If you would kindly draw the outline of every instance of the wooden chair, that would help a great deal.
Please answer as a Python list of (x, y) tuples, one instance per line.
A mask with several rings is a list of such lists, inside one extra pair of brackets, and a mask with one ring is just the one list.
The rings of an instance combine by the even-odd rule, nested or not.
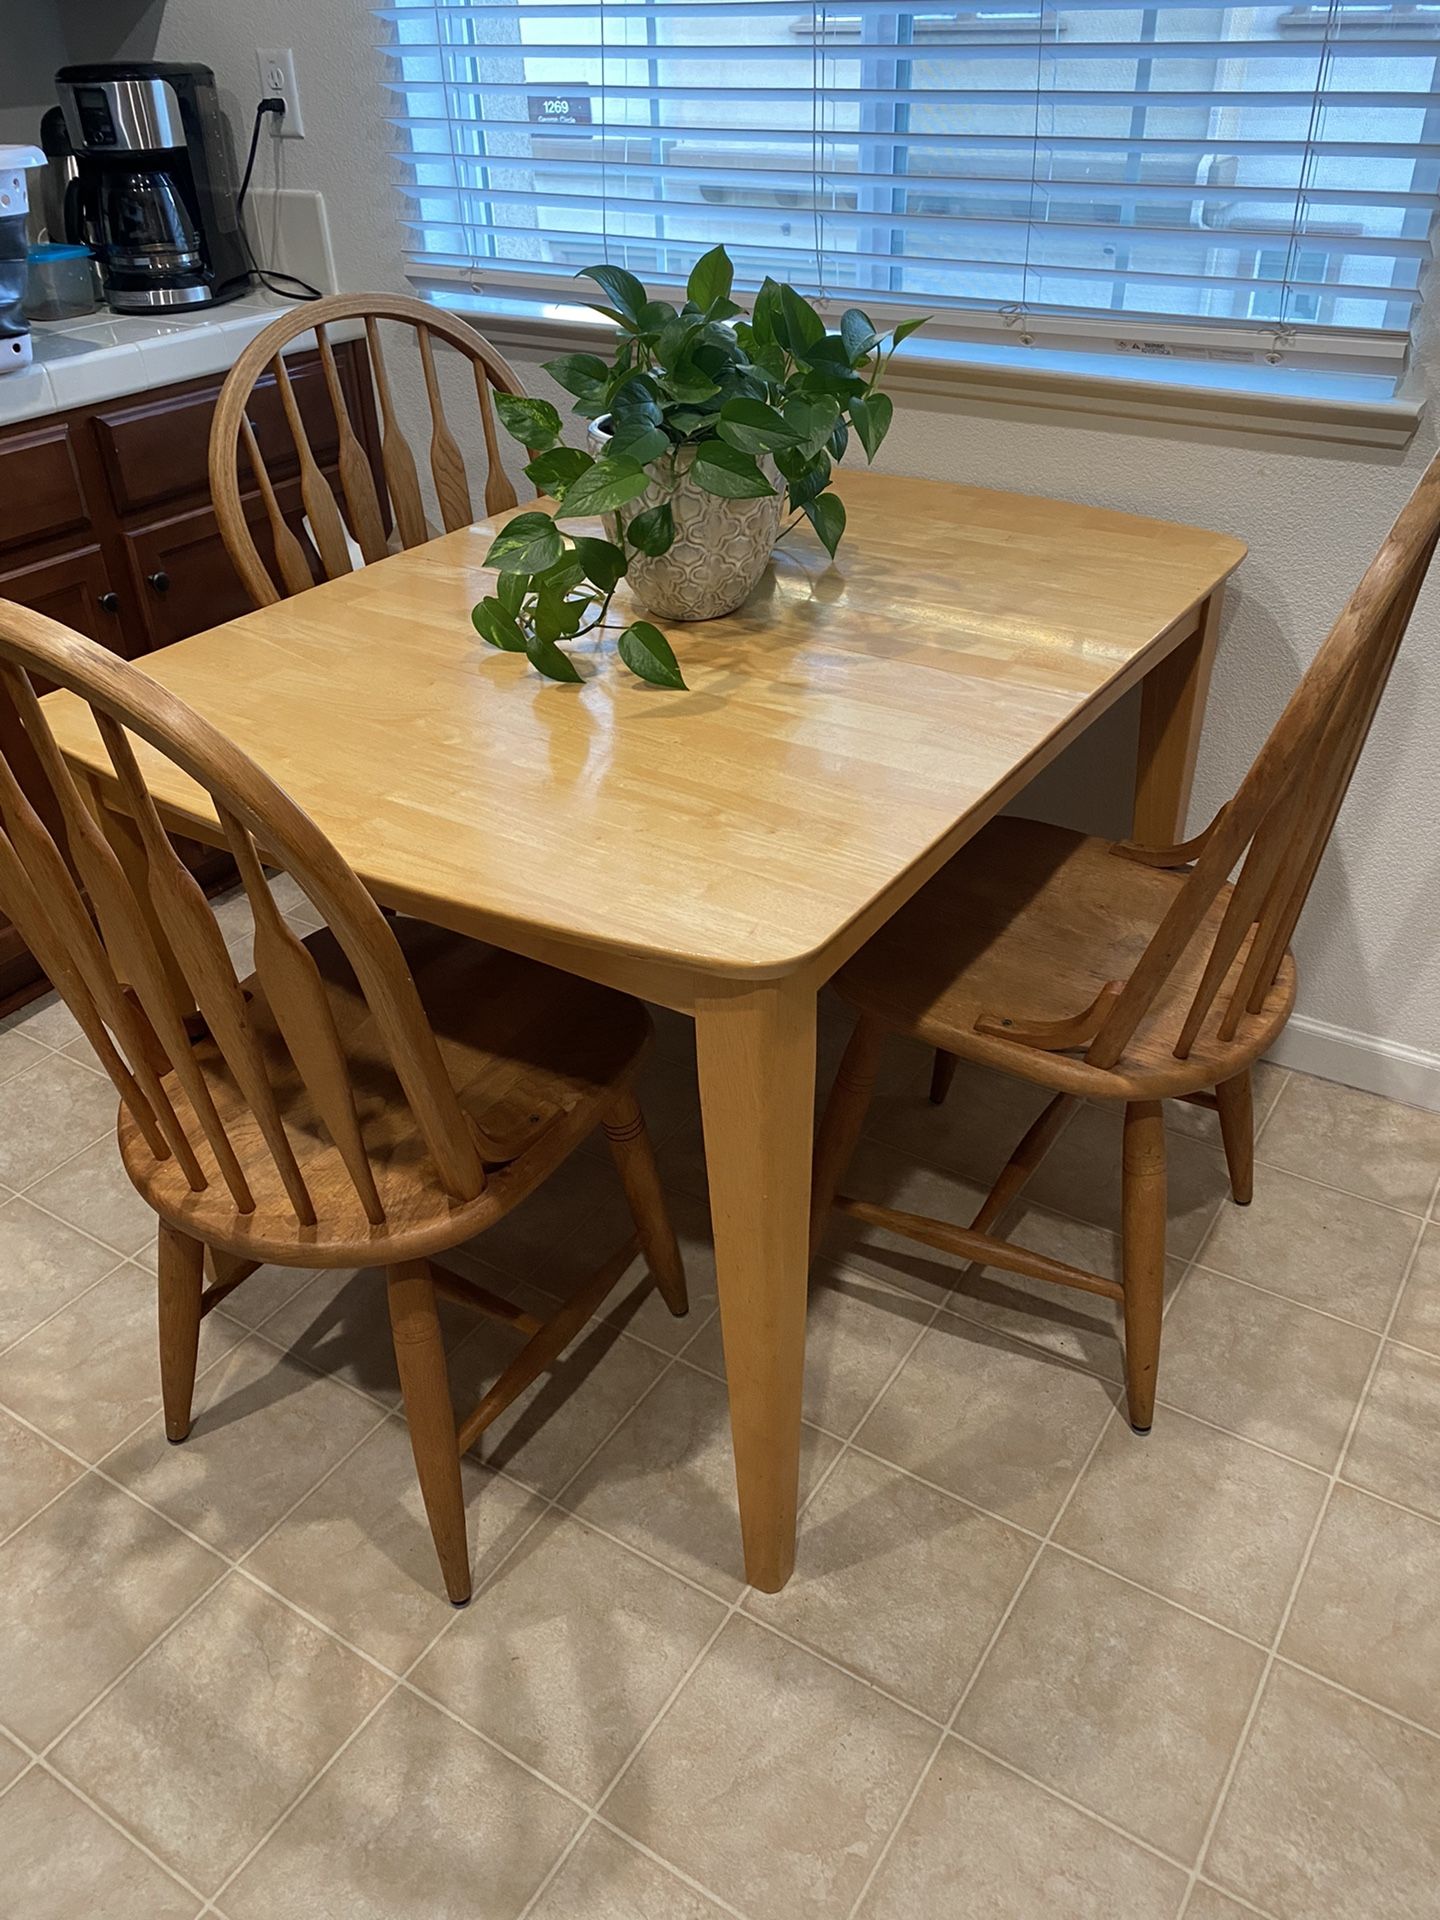
[[(158, 1214), (160, 1363), (166, 1435), (178, 1443), (189, 1433), (200, 1318), (263, 1262), (314, 1268), (384, 1265), (397, 1361), (419, 1479), (449, 1597), (461, 1604), (472, 1590), (459, 1460), (481, 1432), (566, 1348), (641, 1249), (672, 1312), (686, 1312), (686, 1281), (631, 1079), (651, 1032), (644, 1005), (621, 994), (407, 919), (388, 919), (313, 821), (230, 740), (134, 666), (39, 614), (0, 601), (0, 689), (18, 717), (0, 754), (0, 899), (67, 1002), (120, 1093), (119, 1142), (129, 1177)], [(464, 1277), (432, 1267), (431, 1258), (482, 1233), (533, 1191), (598, 1127), (603, 1128), (634, 1217), (636, 1233), (543, 1322)], [(181, 767), (208, 799), (253, 908), (255, 972), (238, 980), (207, 899), (175, 854), (144, 781), (158, 754)], [(437, 1292), (502, 1321), (530, 1338), (456, 1430), (437, 1315)], [(115, 773), (104, 795), (72, 778), (32, 688), (40, 675), (87, 702)], [(302, 942), (276, 908), (261, 862), (288, 870), (327, 925)]]
[[(282, 313), (244, 349), (225, 380), (213, 418), (209, 450), (210, 485), (219, 532), (238, 573), (257, 605), (267, 605), (316, 584), (312, 556), (326, 579), (354, 570), (347, 529), (368, 564), (398, 547), (410, 548), (436, 537), (425, 516), (416, 459), (400, 425), (392, 366), (382, 342), (380, 322), (395, 323), (412, 335), (430, 412), (429, 466), (446, 533), (468, 525), (476, 518), (459, 444), (444, 417), (434, 342), (446, 342), (471, 363), (488, 466), (484, 489), (485, 512), (492, 513), (517, 505), (516, 493), (501, 463), (491, 390), (520, 395), (525, 390), (507, 362), (467, 323), (421, 300), (397, 294), (332, 295)], [(273, 373), (299, 465), (300, 495), (310, 533), (311, 551), (282, 509), (247, 412), (257, 380)], [(313, 331), (336, 427), (343, 510), (314, 455), (284, 360), (284, 347)], [(381, 430), (381, 487), (349, 415), (328, 331), (331, 324), (363, 320)], [(239, 452), (243, 445), (274, 548), (276, 577), (261, 556), (242, 498)]]
[[(1161, 1101), (1176, 1097), (1218, 1109), (1234, 1201), (1248, 1203), (1252, 1186), (1251, 1064), (1273, 1044), (1293, 1008), (1297, 981), (1289, 944), (1369, 729), (1440, 532), (1440, 459), (1429, 467), (1232, 798), (1197, 837), (1171, 848), (1110, 843), (1052, 826), (1003, 817), (991, 823), (844, 966), (834, 984), (859, 1016), (819, 1130), (813, 1192), (812, 1247), (818, 1243), (832, 1209), (969, 1260), (1110, 1298), (1122, 1305), (1129, 1420), (1139, 1433), (1152, 1425), (1160, 1342), (1166, 1230), (1166, 1153)], [(955, 1057), (1020, 1076), (1054, 1091), (968, 1227), (932, 1220), (836, 1193), (859, 1138), (886, 1032), (906, 1034)], [(1082, 1098), (1123, 1102), (1122, 1284), (1007, 1242), (994, 1232)]]

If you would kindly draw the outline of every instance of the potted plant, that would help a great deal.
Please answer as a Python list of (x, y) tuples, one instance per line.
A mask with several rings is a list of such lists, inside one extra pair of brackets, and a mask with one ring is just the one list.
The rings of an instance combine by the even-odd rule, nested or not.
[[(733, 267), (722, 246), (701, 257), (689, 277), (683, 306), (649, 298), (640, 282), (623, 268), (603, 264), (584, 269), (611, 303), (596, 306), (618, 329), (611, 358), (573, 352), (544, 364), (590, 425), (588, 451), (561, 444), (561, 414), (546, 400), (495, 394), (501, 423), (532, 455), (524, 472), (557, 506), (523, 512), (507, 522), (485, 558), (499, 575), (496, 591), (473, 608), (473, 623), (488, 644), (525, 654), (551, 680), (578, 681), (581, 676), (561, 644), (603, 624), (622, 578), (642, 609), (670, 619), (708, 618), (731, 612), (752, 592), (770, 557), (785, 506), (810, 524), (832, 558), (845, 529), (844, 503), (826, 489), (853, 436), (871, 460), (890, 426), (894, 405), (878, 386), (895, 346), (924, 322), (914, 317), (882, 335), (858, 308), (845, 312), (836, 333), (795, 289), (766, 278), (747, 318), (731, 298)], [(641, 679), (670, 688), (685, 684), (669, 641), (650, 621), (634, 620), (618, 636), (619, 657)], [(602, 515), (606, 538), (570, 534), (559, 523)]]

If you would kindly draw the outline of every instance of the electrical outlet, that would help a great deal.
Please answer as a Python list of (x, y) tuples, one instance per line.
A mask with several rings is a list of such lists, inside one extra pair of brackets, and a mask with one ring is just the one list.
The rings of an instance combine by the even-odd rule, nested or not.
[(278, 97), (285, 101), (285, 115), (272, 117), (272, 131), (277, 138), (304, 138), (303, 115), (296, 77), (293, 49), (274, 50), (257, 50), (257, 60), (262, 97)]

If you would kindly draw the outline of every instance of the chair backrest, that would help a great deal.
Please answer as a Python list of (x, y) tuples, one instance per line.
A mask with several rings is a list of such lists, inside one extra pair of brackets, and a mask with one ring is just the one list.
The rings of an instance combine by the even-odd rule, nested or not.
[[(429, 408), (428, 462), (446, 533), (468, 525), (475, 519), (463, 456), (443, 410), (435, 350), (437, 340), (455, 349), (471, 364), (487, 460), (484, 501), (487, 514), (517, 505), (515, 491), (502, 465), (491, 390), (522, 395), (523, 387), (505, 360), (466, 322), (414, 297), (380, 294), (330, 295), (282, 314), (246, 347), (227, 376), (213, 417), (209, 451), (210, 486), (217, 520), (228, 554), (257, 605), (266, 605), (315, 585), (309, 552), (281, 507), (248, 411), (257, 382), (269, 372), (275, 382), (299, 468), (300, 495), (316, 557), (326, 579), (354, 570), (347, 528), (367, 564), (391, 551), (387, 521), (398, 544), (408, 549), (435, 537), (425, 515), (416, 460), (400, 424), (394, 390), (405, 339), (392, 339), (393, 359), (382, 339), (382, 322), (394, 324), (417, 354)], [(313, 331), (334, 422), (343, 510), (315, 455), (283, 354), (286, 346)], [(362, 320), (380, 428), (380, 486), (349, 411), (329, 329), (333, 324)], [(241, 448), (264, 512), (275, 557), (274, 574), (263, 559), (242, 500)]]
[(1234, 888), (1220, 917), (1172, 1051), (1185, 1059), (1213, 1013), (1219, 1040), (1232, 1039), (1245, 1016), (1259, 1013), (1271, 992), (1340, 810), (1440, 536), (1440, 459), (1428, 467), (1299, 684), (1234, 796), (1197, 839), (1172, 850), (1121, 849), (1160, 866), (1195, 864), (1128, 980), (1100, 997), (1085, 1059), (1094, 1066), (1113, 1067), (1195, 937), (1212, 917), (1225, 886), (1234, 872)]
[[(392, 929), (370, 895), (314, 822), (237, 746), (166, 689), (101, 646), (28, 609), (0, 601), (0, 704), (9, 702), (9, 725), (0, 740), (0, 901), (76, 1016), (156, 1158), (175, 1158), (194, 1193), (223, 1184), (238, 1214), (253, 1213), (258, 1158), (269, 1155), (264, 1188), (273, 1192), (277, 1173), (299, 1226), (315, 1226), (318, 1212), (287, 1130), (287, 1114), (255, 1037), (244, 996), (211, 906), (170, 842), (145, 783), (137, 741), (157, 750), (207, 792), (253, 909), (255, 970), (296, 1077), (339, 1160), (326, 1178), (351, 1185), (372, 1225), (384, 1225), (385, 1214), (345, 1052), (315, 959), (283, 918), (270, 892), (260, 859), (287, 870), (324, 917), (353, 972), (438, 1182), (457, 1201), (477, 1197), (486, 1182), (480, 1155)], [(55, 743), (32, 682), (37, 676), (68, 689), (88, 704), (135, 831), (122, 850), (113, 845)], [(227, 1128), (185, 1023), (197, 1012), (241, 1099)]]

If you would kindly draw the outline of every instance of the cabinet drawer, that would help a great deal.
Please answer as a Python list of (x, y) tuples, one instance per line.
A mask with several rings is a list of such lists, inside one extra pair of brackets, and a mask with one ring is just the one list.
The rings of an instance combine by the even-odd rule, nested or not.
[(89, 516), (68, 422), (52, 422), (0, 438), (0, 553), (87, 527)]
[[(148, 648), (158, 648), (221, 624), (252, 610), (254, 604), (233, 568), (211, 509), (205, 506), (124, 535), (136, 598), (146, 627)], [(247, 504), (247, 514), (263, 561), (273, 569), (273, 549), (259, 499)], [(301, 532), (302, 512), (297, 482), (276, 489), (279, 506), (296, 532)]]
[[(150, 508), (161, 502), (209, 498), (208, 449), (211, 421), (224, 378), (159, 397), (137, 398), (96, 411), (92, 424), (115, 505), (123, 515)], [(335, 459), (338, 437), (317, 353), (286, 357), (291, 381), (311, 445), (322, 464)], [(274, 378), (267, 375), (256, 386), (248, 412), (271, 477), (277, 480), (296, 474), (298, 465)], [(339, 355), (342, 379), (349, 387), (350, 355)], [(248, 489), (252, 481), (242, 460), (241, 486)]]

